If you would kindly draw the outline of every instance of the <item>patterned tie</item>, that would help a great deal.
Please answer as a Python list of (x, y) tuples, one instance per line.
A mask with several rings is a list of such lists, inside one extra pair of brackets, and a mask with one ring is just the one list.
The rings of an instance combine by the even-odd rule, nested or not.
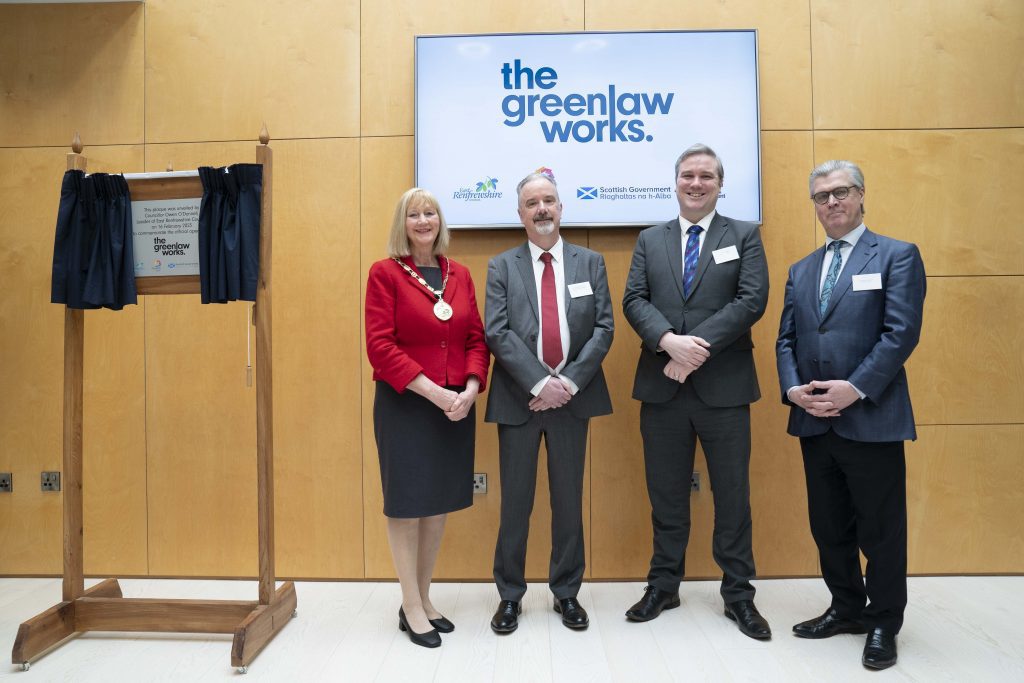
[(544, 264), (541, 280), (541, 306), (542, 350), (543, 360), (550, 368), (555, 369), (563, 358), (554, 270), (552, 264), (552, 255), (548, 252), (543, 252), (540, 257)]
[(833, 257), (820, 294), (819, 309), (820, 315), (824, 315), (837, 280), (842, 264), (841, 248), (848, 245), (844, 240), (836, 240), (829, 245), (829, 249), (833, 250)]
[(688, 297), (694, 279), (696, 270), (699, 253), (699, 238), (702, 228), (698, 225), (693, 225), (687, 231), (688, 237), (684, 254), (684, 270), (683, 279), (684, 295)]

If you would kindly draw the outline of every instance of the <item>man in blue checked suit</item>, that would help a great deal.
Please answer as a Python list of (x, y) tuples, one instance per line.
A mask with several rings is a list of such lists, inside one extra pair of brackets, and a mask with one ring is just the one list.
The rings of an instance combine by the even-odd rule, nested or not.
[[(873, 233), (863, 224), (865, 187), (862, 170), (850, 161), (832, 160), (819, 165), (810, 175), (810, 192), (827, 244), (790, 267), (777, 346), (777, 363), (783, 401), (791, 406), (788, 432), (800, 438), (805, 470), (811, 531), (818, 548), (822, 573), (833, 599), (825, 614), (793, 626), (795, 635), (806, 638), (824, 638), (843, 633), (868, 634), (862, 656), (864, 667), (884, 670), (897, 660), (896, 635), (901, 628), (906, 601), (907, 532), (904, 440), (917, 438), (904, 365), (919, 341), (927, 279), (917, 246)], [(867, 557), (866, 573), (861, 574), (860, 551)]]
[(682, 577), (690, 528), (690, 483), (698, 438), (705, 454), (716, 506), (712, 553), (723, 574), (721, 590), (726, 616), (737, 622), (742, 633), (758, 640), (771, 638), (771, 628), (754, 606), (752, 528), (749, 498), (750, 404), (760, 397), (752, 349), (751, 327), (764, 313), (768, 295), (768, 269), (758, 226), (723, 216), (715, 210), (724, 177), (723, 165), (713, 150), (699, 143), (684, 151), (676, 163), (676, 192), (680, 210), (679, 217), (639, 233), (623, 298), (624, 314), (642, 341), (632, 397), (642, 402), (641, 421), (647, 488), (652, 508), (653, 550), (645, 595), (625, 613), (631, 621), (648, 621), (681, 604), (678, 589)]

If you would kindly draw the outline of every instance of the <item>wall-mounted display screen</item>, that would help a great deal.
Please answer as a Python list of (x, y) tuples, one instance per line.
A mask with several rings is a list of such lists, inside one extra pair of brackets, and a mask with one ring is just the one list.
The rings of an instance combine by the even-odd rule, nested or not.
[(674, 162), (682, 151), (697, 141), (711, 146), (723, 161), (726, 174), (717, 210), (734, 218), (761, 223), (759, 112), (756, 30), (431, 36), (416, 37), (416, 107), (415, 120), (416, 184), (437, 194), (450, 226), (460, 228), (517, 226), (515, 185), (529, 172), (547, 168), (556, 178), (564, 208), (562, 225), (572, 227), (649, 225), (672, 219), (679, 209), (675, 194)]

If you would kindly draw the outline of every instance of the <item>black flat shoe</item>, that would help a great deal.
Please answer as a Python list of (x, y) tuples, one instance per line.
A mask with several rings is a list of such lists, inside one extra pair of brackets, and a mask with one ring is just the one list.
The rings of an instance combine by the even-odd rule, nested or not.
[(870, 631), (867, 637), (861, 663), (867, 668), (877, 670), (885, 669), (895, 665), (897, 658), (896, 633), (889, 629), (877, 627)]
[(499, 605), (490, 623), (492, 630), (497, 633), (504, 634), (514, 632), (518, 627), (518, 616), (521, 612), (521, 608), (519, 602), (508, 600), (501, 600)]
[(586, 611), (579, 603), (575, 597), (561, 599), (555, 599), (553, 605), (554, 611), (561, 614), (563, 625), (574, 630), (581, 630), (586, 629), (589, 625), (589, 619)]
[(771, 631), (767, 622), (759, 613), (752, 600), (742, 600), (725, 604), (724, 615), (736, 622), (741, 632), (752, 639), (767, 640), (771, 638)]
[(799, 623), (793, 626), (794, 635), (802, 638), (815, 639), (827, 638), (840, 634), (866, 634), (866, 629), (860, 621), (841, 617), (834, 608), (829, 608), (822, 616)]
[(645, 593), (642, 599), (631, 607), (625, 614), (628, 620), (639, 622), (645, 622), (656, 618), (664, 610), (679, 607), (681, 603), (678, 592), (670, 592), (659, 589), (652, 585), (648, 585), (644, 588)]
[(454, 631), (455, 627), (453, 623), (443, 616), (441, 616), (435, 619), (429, 619), (429, 623), (440, 633), (450, 633)]
[(407, 632), (412, 643), (421, 646), (429, 648), (435, 648), (441, 646), (441, 637), (436, 629), (432, 629), (424, 633), (416, 633), (409, 625), (404, 612), (404, 608), (400, 608), (399, 613), (399, 629), (404, 632)]

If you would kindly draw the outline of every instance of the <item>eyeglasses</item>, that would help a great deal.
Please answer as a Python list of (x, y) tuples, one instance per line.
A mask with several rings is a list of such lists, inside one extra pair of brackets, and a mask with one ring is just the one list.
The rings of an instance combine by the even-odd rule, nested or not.
[(822, 205), (826, 204), (829, 200), (830, 195), (834, 197), (837, 200), (842, 200), (847, 198), (851, 190), (856, 189), (860, 189), (855, 186), (846, 186), (844, 187), (837, 187), (830, 191), (823, 191), (811, 195), (812, 200), (817, 204)]

